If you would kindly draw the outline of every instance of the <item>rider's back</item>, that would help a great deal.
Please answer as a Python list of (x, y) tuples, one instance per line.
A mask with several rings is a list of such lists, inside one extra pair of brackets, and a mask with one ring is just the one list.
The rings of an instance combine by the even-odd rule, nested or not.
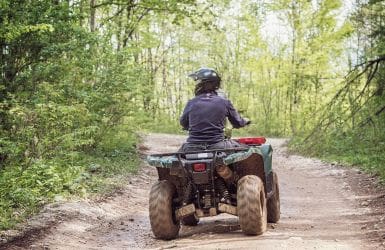
[(202, 142), (213, 143), (218, 142), (224, 139), (223, 131), (225, 124), (225, 119), (227, 115), (228, 107), (228, 101), (225, 99), (215, 94), (211, 93), (206, 93), (197, 96), (188, 102), (186, 113), (189, 124), (188, 126), (189, 130), (189, 135), (188, 142)]

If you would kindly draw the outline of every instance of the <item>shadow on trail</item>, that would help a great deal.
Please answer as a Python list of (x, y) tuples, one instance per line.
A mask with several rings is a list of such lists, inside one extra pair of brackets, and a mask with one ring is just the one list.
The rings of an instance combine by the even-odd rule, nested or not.
[(239, 231), (239, 233), (243, 233), (240, 231), (240, 227), (238, 218), (233, 217), (231, 218), (206, 218), (200, 221), (198, 225), (196, 226), (182, 226), (182, 229), (179, 235), (179, 238), (185, 238), (198, 234), (224, 234), (232, 232)]

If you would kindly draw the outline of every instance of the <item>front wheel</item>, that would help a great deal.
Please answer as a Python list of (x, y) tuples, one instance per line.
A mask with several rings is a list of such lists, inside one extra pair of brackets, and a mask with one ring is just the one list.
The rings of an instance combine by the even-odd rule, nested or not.
[(174, 185), (167, 180), (163, 180), (158, 182), (153, 185), (150, 192), (149, 205), (149, 212), (150, 222), (153, 233), (155, 237), (161, 239), (168, 240), (176, 238), (179, 232), (180, 226), (180, 222), (176, 220), (175, 215), (175, 209), (173, 205), (173, 197), (176, 193)]
[(259, 235), (265, 232), (267, 228), (267, 214), (265, 193), (264, 189), (264, 185), (262, 181), (258, 176), (251, 175), (247, 175), (238, 180), (237, 197), (237, 207), (240, 225), (242, 230), (245, 234), (252, 235)]
[(276, 173), (277, 172), (273, 172), (273, 194), (267, 201), (267, 214), (268, 212), (267, 218), (268, 222), (272, 223), (276, 223), (279, 221), (280, 217), (280, 201), (279, 188), (278, 177)]

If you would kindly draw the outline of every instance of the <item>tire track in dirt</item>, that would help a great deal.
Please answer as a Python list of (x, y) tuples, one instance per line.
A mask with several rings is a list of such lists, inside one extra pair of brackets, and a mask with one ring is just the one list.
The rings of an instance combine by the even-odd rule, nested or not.
[[(151, 185), (158, 179), (155, 168), (144, 165), (138, 174), (129, 178), (125, 187), (113, 196), (102, 201), (81, 201), (50, 205), (38, 216), (29, 222), (43, 220), (53, 216), (58, 219), (41, 233), (26, 235), (3, 247), (7, 249), (163, 249), (171, 248), (186, 249), (336, 249), (385, 249), (385, 219), (384, 210), (385, 190), (376, 189), (376, 195), (370, 195), (373, 179), (355, 170), (329, 165), (318, 160), (287, 154), (283, 139), (268, 139), (273, 147), (273, 168), (277, 171), (280, 183), (281, 205), (281, 220), (276, 224), (269, 224), (267, 232), (260, 236), (245, 236), (240, 230), (238, 217), (223, 214), (217, 217), (205, 218), (195, 227), (182, 226), (179, 238), (171, 241), (156, 240), (152, 235), (148, 215), (148, 196)], [(182, 136), (159, 134), (151, 134), (144, 137), (144, 141), (140, 148), (144, 154), (174, 152), (186, 138)]]

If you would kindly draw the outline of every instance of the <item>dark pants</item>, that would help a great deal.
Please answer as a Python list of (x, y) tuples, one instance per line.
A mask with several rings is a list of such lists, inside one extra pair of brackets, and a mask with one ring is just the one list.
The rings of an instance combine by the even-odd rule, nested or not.
[(234, 140), (229, 139), (225, 139), (225, 140), (215, 143), (184, 143), (178, 151), (179, 152), (185, 152), (200, 151), (204, 150), (221, 149), (229, 149), (234, 148), (247, 147), (247, 146), (238, 142)]

